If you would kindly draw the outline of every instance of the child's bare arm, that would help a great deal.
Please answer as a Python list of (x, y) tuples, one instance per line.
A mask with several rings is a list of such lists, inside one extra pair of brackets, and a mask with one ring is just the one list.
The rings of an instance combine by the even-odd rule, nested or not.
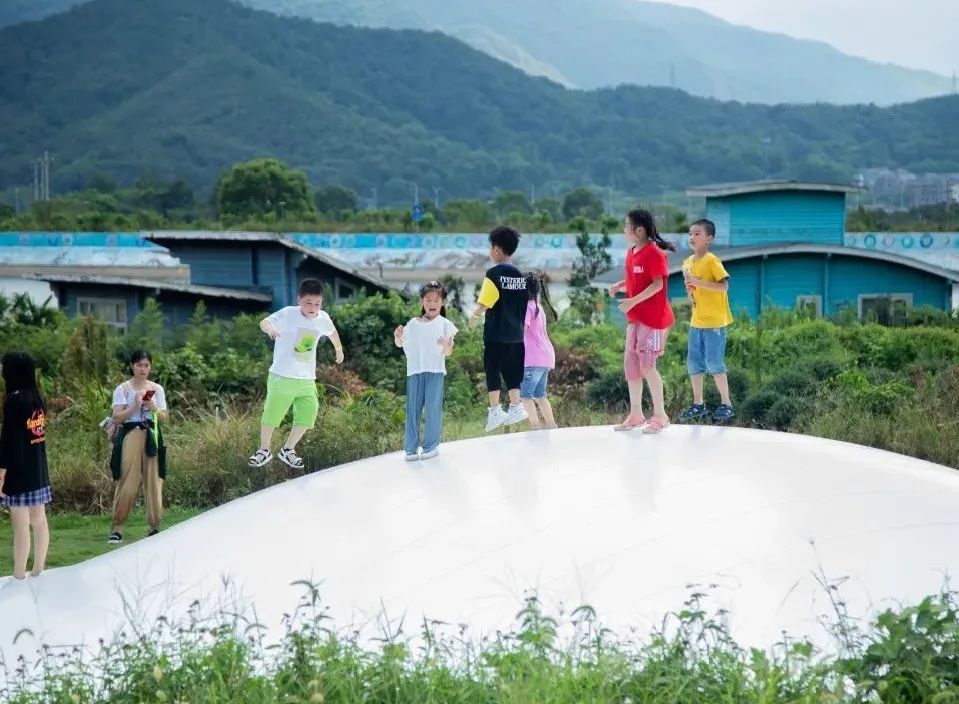
[(268, 316), (260, 321), (259, 326), (262, 331), (267, 334), (270, 338), (275, 340), (281, 336), (280, 332), (275, 328), (269, 318)]
[(437, 341), (440, 346), (444, 351), (444, 355), (448, 357), (452, 354), (454, 343), (455, 338), (452, 336), (447, 337), (440, 337)]
[(704, 280), (705, 279), (690, 278), (688, 282), (689, 285), (695, 288), (701, 288), (706, 290), (723, 291), (728, 291), (729, 285), (728, 279), (724, 279), (716, 282)]
[(481, 304), (477, 304), (477, 306), (474, 312), (471, 316), (468, 321), (468, 327), (471, 329), (475, 328), (478, 323), (480, 318), (486, 313), (487, 307)]
[(344, 352), (338, 332), (334, 330), (329, 337), (335, 349), (336, 355), (336, 363), (339, 364), (344, 361)]
[(654, 295), (664, 287), (665, 277), (657, 277), (645, 289), (635, 296), (628, 298), (622, 300), (619, 305), (620, 310), (625, 313), (636, 305), (646, 300)]

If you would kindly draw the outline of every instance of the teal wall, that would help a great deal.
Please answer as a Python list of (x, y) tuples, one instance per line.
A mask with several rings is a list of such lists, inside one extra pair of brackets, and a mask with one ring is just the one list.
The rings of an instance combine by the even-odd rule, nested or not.
[(717, 228), (716, 245), (757, 246), (773, 243), (802, 242), (843, 245), (845, 225), (845, 195), (841, 193), (806, 191), (773, 191), (707, 199), (707, 217), (715, 223)]
[[(821, 295), (823, 316), (834, 315), (847, 306), (858, 312), (859, 295), (911, 294), (913, 307), (929, 306), (946, 311), (951, 309), (952, 284), (942, 277), (907, 266), (853, 256), (812, 254), (783, 254), (766, 257), (756, 257), (725, 262), (725, 266), (730, 275), (730, 303), (734, 316), (756, 317), (762, 308), (772, 306), (789, 309), (796, 308), (798, 296)], [(686, 299), (686, 294), (681, 274), (677, 273), (670, 276), (668, 292), (671, 300)], [(614, 305), (608, 307), (608, 320), (624, 325), (624, 318)]]

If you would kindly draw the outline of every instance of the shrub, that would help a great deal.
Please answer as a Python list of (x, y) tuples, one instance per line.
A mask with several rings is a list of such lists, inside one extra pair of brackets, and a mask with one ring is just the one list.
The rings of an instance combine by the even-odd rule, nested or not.
[(738, 413), (742, 421), (765, 426), (767, 414), (773, 406), (784, 398), (780, 393), (770, 389), (764, 389), (749, 395), (739, 407)]

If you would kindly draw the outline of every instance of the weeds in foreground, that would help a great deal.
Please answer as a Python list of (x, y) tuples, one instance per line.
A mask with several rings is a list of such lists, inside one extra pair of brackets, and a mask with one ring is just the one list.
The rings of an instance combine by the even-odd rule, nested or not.
[[(959, 697), (959, 606), (956, 593), (944, 593), (898, 611), (885, 611), (870, 628), (842, 644), (836, 657), (815, 649), (809, 642), (784, 639), (768, 651), (740, 648), (729, 632), (722, 613), (711, 614), (703, 607), (705, 595), (697, 593), (643, 640), (621, 639), (599, 625), (594, 611), (586, 605), (558, 618), (544, 613), (536, 594), (529, 594), (517, 616), (515, 630), (475, 640), (464, 630), (425, 620), (412, 636), (397, 628), (368, 639), (335, 632), (315, 586), (303, 582), (304, 596), (285, 621), (282, 635), (274, 642), (254, 621), (231, 609), (214, 618), (203, 618), (196, 603), (182, 624), (159, 620), (150, 632), (133, 630), (86, 659), (79, 650), (44, 649), (37, 664), (5, 663), (5, 702), (123, 703), (130, 702), (325, 702), (417, 702), (489, 703), (494, 702), (632, 702), (684, 704), (862, 703), (879, 701), (891, 704), (948, 703)], [(835, 632), (851, 633), (852, 625), (836, 623)], [(838, 607), (836, 621), (849, 618)]]

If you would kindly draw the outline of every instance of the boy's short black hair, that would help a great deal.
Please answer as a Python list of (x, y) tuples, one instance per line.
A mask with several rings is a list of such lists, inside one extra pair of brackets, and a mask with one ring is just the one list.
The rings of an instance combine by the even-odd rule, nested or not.
[(711, 220), (703, 218), (696, 221), (691, 224), (690, 227), (699, 226), (703, 228), (707, 236), (711, 238), (715, 238), (715, 224)]
[(307, 278), (300, 282), (298, 290), (298, 297), (317, 295), (322, 297), (324, 289), (323, 281), (313, 278)]
[(489, 233), (489, 241), (491, 245), (499, 247), (507, 256), (512, 256), (518, 248), (520, 237), (520, 233), (514, 228), (507, 226), (498, 226)]

